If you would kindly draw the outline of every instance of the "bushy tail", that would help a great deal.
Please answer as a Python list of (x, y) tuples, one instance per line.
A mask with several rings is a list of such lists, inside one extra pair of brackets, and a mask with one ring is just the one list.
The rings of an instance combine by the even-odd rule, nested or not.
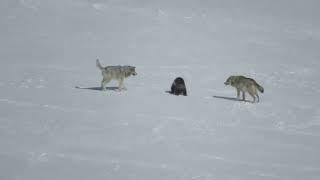
[(255, 84), (258, 90), (262, 93), (264, 93), (264, 88), (257, 83), (255, 81)]
[(96, 66), (101, 70), (103, 70), (103, 67), (100, 63), (98, 58), (96, 61)]

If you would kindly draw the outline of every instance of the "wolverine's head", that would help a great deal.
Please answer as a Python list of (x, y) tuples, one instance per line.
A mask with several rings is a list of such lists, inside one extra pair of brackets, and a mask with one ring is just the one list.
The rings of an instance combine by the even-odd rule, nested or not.
[(184, 86), (185, 83), (183, 78), (179, 77), (177, 77), (174, 81), (175, 84), (183, 84)]

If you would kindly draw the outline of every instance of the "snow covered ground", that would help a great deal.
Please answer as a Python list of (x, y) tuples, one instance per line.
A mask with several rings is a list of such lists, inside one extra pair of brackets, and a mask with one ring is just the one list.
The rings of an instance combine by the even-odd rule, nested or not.
[[(266, 179), (293, 180), (318, 180), (320, 176), (320, 97), (320, 49), (319, 1), (315, 0), (201, 0), (165, 0), (159, 1), (131, 0), (1, 0), (0, 7), (0, 180), (98, 180), (102, 179), (121, 180), (260, 180)], [(138, 75), (125, 80), (127, 91), (99, 91), (101, 75), (94, 62), (97, 57), (103, 65), (127, 64), (136, 66)], [(246, 103), (226, 99), (237, 96), (235, 90), (223, 84), (227, 76), (241, 73), (254, 78), (266, 89), (259, 104)], [(176, 76), (184, 76), (189, 92), (189, 97), (175, 96), (165, 93)], [(118, 85), (115, 81), (108, 86)]]

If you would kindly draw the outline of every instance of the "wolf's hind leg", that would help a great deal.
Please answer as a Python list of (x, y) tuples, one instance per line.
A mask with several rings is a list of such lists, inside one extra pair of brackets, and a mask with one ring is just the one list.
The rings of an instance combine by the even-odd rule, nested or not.
[(106, 89), (106, 87), (105, 87), (107, 83), (109, 83), (111, 80), (111, 78), (103, 78), (102, 82), (101, 83), (101, 88), (104, 92)]
[(121, 90), (125, 90), (125, 88), (123, 84), (124, 84), (124, 80), (122, 77), (119, 81), (119, 84), (118, 89)]
[(255, 93), (249, 92), (250, 96), (253, 98), (253, 102), (251, 103), (255, 103), (256, 102), (256, 98), (254, 94)]
[[(260, 100), (256, 87), (255, 89), (254, 87), (252, 95), (255, 97), (257, 97), (257, 102), (261, 101)], [(254, 99), (255, 99), (255, 98), (254, 97)]]

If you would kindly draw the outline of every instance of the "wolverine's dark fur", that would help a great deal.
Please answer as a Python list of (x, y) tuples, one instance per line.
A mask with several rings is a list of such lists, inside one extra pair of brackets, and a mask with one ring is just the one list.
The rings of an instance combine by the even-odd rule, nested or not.
[(176, 95), (182, 95), (187, 96), (187, 91), (184, 80), (182, 79), (184, 78), (178, 77), (177, 77), (172, 84), (170, 93)]

